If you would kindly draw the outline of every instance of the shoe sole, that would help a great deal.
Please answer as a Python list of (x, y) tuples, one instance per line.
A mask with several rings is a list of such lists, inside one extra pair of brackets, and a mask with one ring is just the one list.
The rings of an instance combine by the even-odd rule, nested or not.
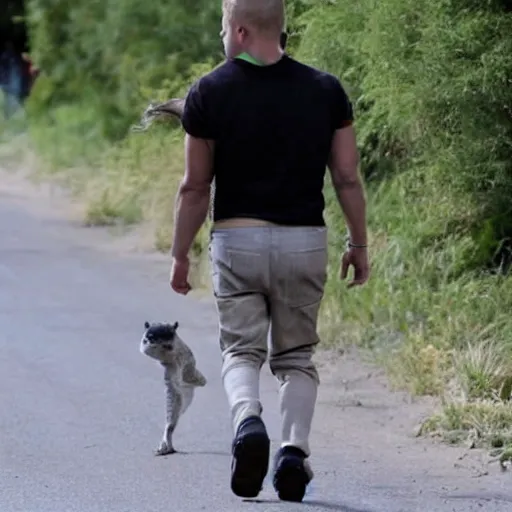
[(274, 476), (274, 487), (280, 500), (292, 502), (302, 502), (305, 494), (309, 479), (303, 467), (302, 461), (294, 458), (285, 458), (281, 463)]
[(231, 488), (234, 494), (240, 497), (247, 498), (256, 498), (262, 489), (263, 482), (268, 471), (270, 450), (270, 440), (266, 434), (251, 434), (238, 441), (234, 446), (232, 464)]

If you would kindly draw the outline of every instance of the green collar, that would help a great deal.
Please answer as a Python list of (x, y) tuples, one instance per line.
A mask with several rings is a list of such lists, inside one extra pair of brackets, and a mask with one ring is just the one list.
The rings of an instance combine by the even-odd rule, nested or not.
[(258, 60), (253, 57), (247, 53), (245, 52), (244, 52), (235, 57), (236, 58), (241, 59), (258, 66), (264, 66), (265, 64)]

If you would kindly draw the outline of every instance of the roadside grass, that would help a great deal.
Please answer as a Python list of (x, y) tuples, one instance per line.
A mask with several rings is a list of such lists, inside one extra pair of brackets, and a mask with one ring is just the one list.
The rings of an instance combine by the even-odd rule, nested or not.
[(27, 121), (24, 109), (19, 109), (8, 121), (4, 117), (4, 95), (0, 91), (0, 164), (3, 169), (8, 171), (18, 169), (33, 155), (27, 150), (29, 142), (27, 135)]
[(390, 382), (395, 389), (405, 389), (414, 396), (429, 395), (439, 397), (439, 410), (424, 423), (420, 433), (451, 443), (466, 442), (472, 446), (489, 448), (505, 462), (512, 455), (512, 315), (512, 277), (493, 272), (464, 270), (467, 258), (473, 258), (478, 246), (464, 227), (478, 210), (471, 197), (451, 189), (439, 178), (436, 168), (417, 168), (395, 175), (380, 183), (367, 183), (372, 275), (366, 287), (348, 290), (338, 277), (345, 230), (339, 208), (330, 189), (326, 190), (328, 224), (330, 228), (330, 271), (321, 317), (321, 333), (325, 344), (332, 346), (355, 344), (365, 349), (372, 359), (386, 369)]

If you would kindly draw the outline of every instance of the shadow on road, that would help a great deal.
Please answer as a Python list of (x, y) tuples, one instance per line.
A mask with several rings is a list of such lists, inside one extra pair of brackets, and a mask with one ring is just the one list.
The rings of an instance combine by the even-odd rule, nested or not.
[(456, 493), (444, 494), (443, 497), (448, 500), (476, 500), (491, 502), (497, 502), (512, 503), (512, 492), (509, 494), (494, 493), (482, 492), (477, 493)]
[[(304, 507), (314, 507), (318, 509), (331, 510), (342, 512), (373, 512), (368, 509), (357, 509), (350, 506), (344, 505), (340, 503), (324, 501), (320, 500), (304, 500), (301, 505)], [(247, 499), (249, 500), (242, 500), (247, 503), (264, 504), (278, 504), (283, 505), (288, 503), (278, 500)], [(295, 506), (300, 505), (297, 503), (290, 503), (290, 506)]]
[(227, 452), (215, 451), (200, 451), (202, 450), (194, 451), (186, 451), (178, 450), (171, 456), (180, 455), (210, 455), (227, 457), (231, 457), (231, 453)]

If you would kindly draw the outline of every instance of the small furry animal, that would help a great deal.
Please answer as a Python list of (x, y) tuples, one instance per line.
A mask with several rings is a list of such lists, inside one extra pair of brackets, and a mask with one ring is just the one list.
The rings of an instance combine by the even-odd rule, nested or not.
[(173, 445), (172, 436), (180, 418), (190, 406), (194, 397), (195, 387), (204, 387), (207, 381), (203, 374), (196, 368), (196, 362), (192, 351), (177, 333), (178, 321), (173, 324), (163, 323), (150, 323), (146, 321), (144, 325), (145, 330), (140, 343), (140, 353), (158, 361), (164, 368), (164, 379), (166, 390), (166, 422), (162, 440), (159, 447), (155, 452), (155, 455), (168, 455), (176, 452)]

